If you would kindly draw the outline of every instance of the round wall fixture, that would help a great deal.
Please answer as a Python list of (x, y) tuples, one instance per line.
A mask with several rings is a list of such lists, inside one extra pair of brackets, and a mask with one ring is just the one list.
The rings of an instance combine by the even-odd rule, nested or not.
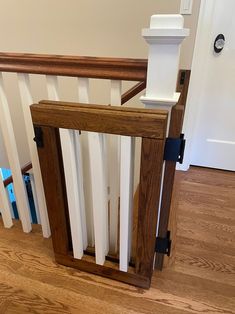
[(219, 34), (216, 38), (214, 42), (214, 50), (216, 53), (220, 53), (223, 49), (225, 45), (225, 38), (223, 34)]

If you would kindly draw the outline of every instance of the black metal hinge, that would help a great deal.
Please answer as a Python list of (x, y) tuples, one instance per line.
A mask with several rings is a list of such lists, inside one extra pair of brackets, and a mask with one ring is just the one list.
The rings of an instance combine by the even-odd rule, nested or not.
[(43, 135), (42, 128), (40, 127), (34, 126), (34, 130), (35, 136), (33, 140), (36, 142), (37, 146), (38, 147), (42, 148), (44, 146), (43, 141)]
[(185, 147), (185, 143), (184, 134), (182, 134), (181, 133), (180, 138), (166, 138), (164, 153), (164, 160), (171, 161), (175, 161), (180, 163), (181, 164), (183, 163), (184, 151)]
[(182, 70), (180, 74), (180, 85), (183, 86), (185, 82), (186, 75), (186, 71), (184, 70)]
[(167, 231), (167, 236), (164, 238), (160, 237), (156, 237), (155, 252), (165, 254), (168, 256), (170, 256), (171, 247), (170, 232), (171, 231)]

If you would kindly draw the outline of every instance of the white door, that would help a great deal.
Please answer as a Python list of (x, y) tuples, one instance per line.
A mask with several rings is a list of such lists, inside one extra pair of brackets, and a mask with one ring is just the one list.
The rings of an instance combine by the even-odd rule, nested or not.
[[(193, 62), (197, 66), (196, 75), (193, 79), (194, 72), (192, 70), (192, 84), (199, 87), (197, 88), (191, 87), (190, 95), (196, 109), (192, 109), (194, 116), (191, 114), (190, 120), (194, 127), (191, 143), (189, 164), (194, 165), (203, 166), (235, 171), (235, 19), (234, 15), (235, 11), (235, 0), (206, 0), (204, 5), (200, 10), (204, 10), (201, 14), (198, 37), (204, 36), (204, 39), (197, 38), (196, 45), (202, 45), (195, 48), (195, 59), (200, 58), (199, 62)], [(225, 46), (221, 53), (217, 54), (214, 51), (214, 41), (218, 34), (223, 34), (225, 37)], [(190, 109), (190, 98), (189, 100), (189, 111)], [(204, 11), (208, 9), (210, 12)]]

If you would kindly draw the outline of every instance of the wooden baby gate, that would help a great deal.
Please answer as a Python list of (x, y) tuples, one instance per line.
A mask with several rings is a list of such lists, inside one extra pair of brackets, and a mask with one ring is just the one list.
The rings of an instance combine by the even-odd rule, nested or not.
[[(35, 194), (41, 219), (43, 237), (52, 237), (56, 261), (62, 264), (115, 279), (142, 287), (149, 287), (155, 259), (155, 268), (162, 269), (164, 255), (170, 252), (170, 239), (168, 231), (170, 208), (176, 162), (182, 158), (180, 150), (184, 141), (180, 136), (189, 76), (188, 71), (180, 75), (180, 87), (177, 92), (184, 86), (181, 95), (175, 92), (180, 44), (188, 34), (188, 30), (183, 28), (183, 19), (181, 15), (163, 16), (153, 15), (151, 19), (150, 28), (143, 30), (142, 34), (149, 46), (149, 60), (21, 54), (0, 53), (0, 71), (17, 73), (28, 141), (35, 180)], [(4, 85), (4, 79), (0, 72), (0, 120), (9, 159), (18, 207), (24, 232), (30, 232), (32, 228), (22, 178), (19, 158)], [(110, 102), (111, 106), (89, 105), (89, 79), (101, 79), (110, 80), (111, 85)], [(132, 206), (133, 188), (134, 138), (142, 137), (141, 159), (138, 207), (133, 221)], [(60, 76), (75, 78), (77, 82), (79, 101), (86, 104), (59, 103), (59, 87), (58, 80)], [(46, 75), (46, 87), (50, 101), (44, 101), (31, 106), (32, 120), (30, 114), (29, 106), (33, 103), (30, 82), (30, 75)], [(1, 210), (5, 227), (11, 227), (13, 223), (8, 204), (4, 184), (0, 178), (0, 192), (4, 205)], [(146, 88), (146, 94), (140, 98), (146, 109), (133, 109), (119, 107)], [(122, 95), (122, 81), (139, 82)], [(88, 173), (83, 178), (89, 178), (83, 186), (82, 160)], [(80, 152), (80, 139), (85, 133), (87, 142)], [(90, 186), (92, 191), (86, 195), (86, 190)], [(106, 141), (111, 135), (111, 140), (107, 146)], [(32, 141), (34, 134), (37, 145)], [(86, 161), (86, 151), (90, 161)], [(110, 154), (106, 160), (108, 149)]]
[[(81, 270), (101, 275), (145, 288), (149, 287), (153, 271), (158, 213), (158, 209), (160, 190), (167, 119), (167, 111), (143, 109), (135, 109), (111, 106), (91, 105), (57, 102), (43, 101), (38, 104), (32, 105), (31, 110), (37, 141), (38, 151), (44, 186), (52, 235), (52, 238), (56, 261), (59, 263), (77, 268)], [(132, 137), (142, 137), (140, 181), (139, 186), (139, 204), (137, 217), (137, 239), (134, 256), (126, 272), (118, 269), (118, 257), (107, 256), (104, 265), (98, 265), (87, 249), (81, 259), (74, 258), (71, 243), (70, 225), (68, 217), (68, 206), (66, 196), (59, 132), (59, 128), (102, 133), (114, 134), (127, 138)], [(98, 150), (96, 159), (100, 158)], [(130, 217), (126, 217), (126, 225)], [(120, 225), (120, 234), (123, 226)], [(96, 229), (96, 220), (94, 224)]]

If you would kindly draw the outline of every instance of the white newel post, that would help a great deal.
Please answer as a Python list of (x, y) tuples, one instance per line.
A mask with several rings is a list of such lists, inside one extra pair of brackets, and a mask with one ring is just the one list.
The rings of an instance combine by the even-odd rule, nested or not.
[[(142, 35), (148, 44), (149, 48), (148, 64), (147, 77), (146, 94), (140, 98), (146, 108), (159, 109), (168, 110), (169, 114), (168, 119), (167, 135), (168, 135), (171, 112), (172, 107), (176, 104), (179, 98), (180, 94), (175, 92), (177, 80), (180, 51), (180, 46), (185, 37), (189, 36), (189, 30), (183, 27), (184, 19), (182, 15), (154, 15), (151, 17), (150, 28), (142, 30)], [(163, 165), (162, 182), (163, 183), (165, 164)], [(161, 207), (161, 200), (159, 206), (159, 212)], [(162, 188), (163, 184), (161, 184), (161, 195), (162, 193)], [(158, 232), (158, 225), (157, 227), (157, 234)]]

